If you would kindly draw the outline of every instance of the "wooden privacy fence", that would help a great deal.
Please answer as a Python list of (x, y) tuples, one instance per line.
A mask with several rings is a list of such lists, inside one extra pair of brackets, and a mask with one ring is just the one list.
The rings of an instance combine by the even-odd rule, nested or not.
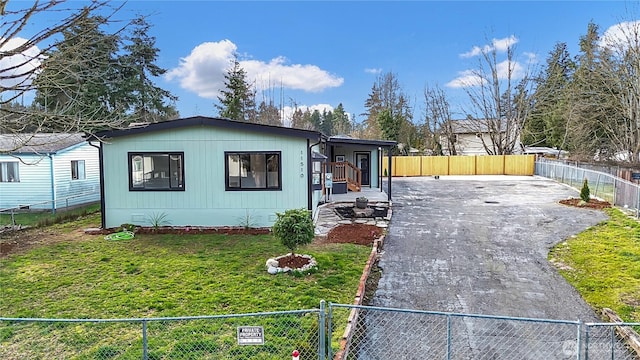
[[(475, 156), (393, 156), (392, 161), (391, 176), (423, 176), (446, 175), (521, 175), (530, 176), (534, 175), (535, 165), (535, 155), (479, 155)], [(383, 174), (388, 174), (388, 163), (383, 160)]]

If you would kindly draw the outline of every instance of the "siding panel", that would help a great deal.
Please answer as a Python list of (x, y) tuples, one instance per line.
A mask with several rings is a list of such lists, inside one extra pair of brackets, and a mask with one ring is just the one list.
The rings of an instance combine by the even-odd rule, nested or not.
[[(164, 131), (112, 139), (104, 145), (106, 219), (108, 227), (114, 227), (124, 223), (133, 223), (144, 225), (144, 219), (154, 212), (166, 214), (173, 225), (213, 226), (240, 225), (249, 214), (256, 226), (271, 226), (276, 212), (281, 212), (287, 209), (307, 207), (306, 140), (281, 136), (266, 136), (262, 134), (231, 130), (194, 127), (170, 131)], [(225, 191), (224, 151), (281, 151), (282, 173), (282, 191)], [(128, 191), (128, 155), (129, 151), (152, 152), (184, 151), (185, 191)]]

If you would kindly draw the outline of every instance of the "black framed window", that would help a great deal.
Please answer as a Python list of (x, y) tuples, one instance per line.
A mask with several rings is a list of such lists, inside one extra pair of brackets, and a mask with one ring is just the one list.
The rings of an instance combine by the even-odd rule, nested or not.
[(129, 153), (129, 186), (130, 190), (159, 190), (184, 191), (184, 153), (180, 152), (169, 152), (165, 153), (157, 152), (151, 153)]
[(19, 162), (0, 162), (0, 182), (20, 182), (19, 173)]
[(225, 186), (226, 190), (281, 190), (282, 169), (281, 164), (281, 152), (225, 152)]
[(82, 180), (86, 178), (85, 171), (85, 161), (83, 160), (72, 160), (71, 163), (71, 179), (74, 180)]

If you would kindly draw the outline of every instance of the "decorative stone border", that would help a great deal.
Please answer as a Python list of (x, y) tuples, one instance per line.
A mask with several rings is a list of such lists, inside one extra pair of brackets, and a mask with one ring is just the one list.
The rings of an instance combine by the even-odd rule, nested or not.
[[(356, 305), (361, 305), (365, 294), (367, 280), (381, 250), (384, 242), (385, 235), (381, 235), (374, 243), (369, 257), (362, 273), (359, 284), (353, 304)], [(342, 360), (347, 358), (349, 351), (349, 344), (353, 336), (354, 327), (358, 320), (359, 312), (359, 308), (352, 308), (350, 313), (344, 333), (339, 342), (340, 348), (333, 358), (333, 360)]]
[(305, 265), (301, 268), (295, 270), (288, 267), (283, 268), (279, 267), (279, 259), (293, 255), (289, 253), (275, 258), (271, 258), (266, 261), (267, 272), (274, 275), (283, 272), (297, 271), (302, 272), (310, 270), (317, 267), (317, 262), (312, 256), (308, 255), (296, 255), (298, 256), (309, 259), (309, 263)]

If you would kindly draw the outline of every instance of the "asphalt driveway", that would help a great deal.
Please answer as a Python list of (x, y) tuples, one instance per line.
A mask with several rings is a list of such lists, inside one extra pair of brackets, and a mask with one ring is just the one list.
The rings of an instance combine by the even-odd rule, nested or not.
[(558, 200), (579, 195), (577, 191), (549, 180), (536, 177), (442, 177), (438, 180), (431, 178), (393, 178), (393, 215), (379, 265), (383, 272), (371, 305), (376, 306), (474, 314), (589, 321), (598, 320), (593, 311), (547, 261), (548, 250), (554, 245), (607, 218), (604, 213), (593, 210), (573, 208), (558, 204)]

